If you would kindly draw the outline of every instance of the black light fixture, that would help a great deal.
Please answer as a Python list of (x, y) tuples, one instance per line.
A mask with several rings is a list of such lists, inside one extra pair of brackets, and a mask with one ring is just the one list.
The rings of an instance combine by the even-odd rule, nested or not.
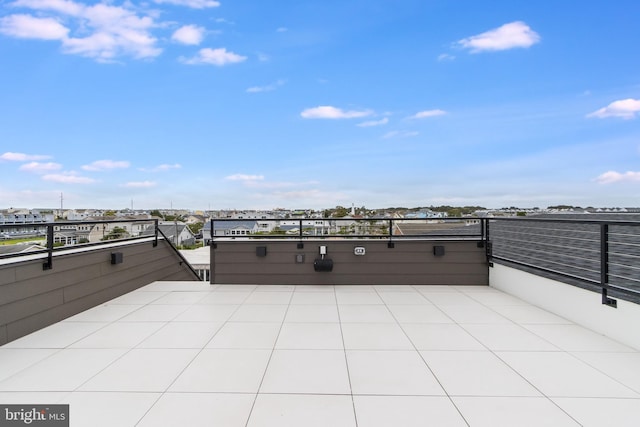
[(114, 265), (123, 263), (123, 253), (121, 252), (112, 252), (111, 255), (111, 264)]
[(265, 246), (260, 246), (256, 247), (256, 255), (259, 257), (266, 257), (267, 253), (267, 247)]

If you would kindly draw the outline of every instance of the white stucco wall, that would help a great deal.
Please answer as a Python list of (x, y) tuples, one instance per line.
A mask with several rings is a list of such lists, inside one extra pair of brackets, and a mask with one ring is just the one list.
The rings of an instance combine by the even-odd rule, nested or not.
[(602, 304), (601, 294), (549, 279), (499, 264), (494, 264), (489, 273), (489, 280), (490, 286), (522, 299), (534, 305), (558, 315), (636, 349), (640, 350), (640, 305), (622, 300), (617, 298), (617, 309)]

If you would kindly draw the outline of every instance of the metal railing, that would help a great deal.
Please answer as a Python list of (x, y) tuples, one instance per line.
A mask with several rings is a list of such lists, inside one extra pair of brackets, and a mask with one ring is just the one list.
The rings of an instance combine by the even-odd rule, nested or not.
[[(589, 289), (601, 291), (603, 304), (614, 306), (617, 302), (609, 297), (610, 292), (621, 298), (640, 303), (640, 221), (619, 221), (543, 218), (522, 218), (355, 218), (249, 219), (215, 219), (210, 221), (207, 233), (211, 244), (220, 239), (382, 239), (390, 242), (403, 239), (440, 240), (475, 240), (485, 247), (488, 264), (499, 261)], [(55, 246), (56, 235), (72, 234), (75, 226), (91, 227), (95, 236), (97, 230), (99, 241), (73, 241), (73, 246), (92, 246), (120, 240), (132, 240), (154, 236), (154, 247), (159, 237), (158, 220), (120, 220), (64, 222), (11, 225), (23, 227), (39, 239), (46, 237), (46, 247), (29, 253), (47, 253), (43, 269), (51, 269), (54, 252), (69, 246)], [(146, 222), (150, 225), (138, 233), (111, 234), (110, 224), (138, 224)], [(0, 255), (0, 258), (25, 255), (25, 253)], [(100, 225), (105, 236), (100, 236)]]
[(321, 218), (287, 219), (268, 218), (260, 219), (213, 219), (208, 222), (208, 230), (203, 230), (211, 241), (218, 239), (332, 239), (338, 238), (347, 239), (384, 239), (388, 240), (403, 239), (440, 239), (473, 240), (485, 241), (486, 219), (478, 218), (445, 218), (438, 218)]
[(5, 241), (10, 240), (20, 240), (25, 244), (31, 243), (35, 246), (42, 246), (42, 249), (35, 249), (28, 252), (20, 252), (0, 254), (0, 259), (37, 254), (46, 254), (46, 260), (43, 266), (43, 270), (52, 269), (54, 252), (65, 250), (75, 247), (90, 247), (114, 242), (153, 238), (153, 245), (157, 246), (159, 231), (157, 219), (115, 219), (117, 220), (93, 221), (72, 221), (45, 223), (11, 224), (11, 234), (5, 232), (0, 224), (0, 233)]
[(544, 218), (502, 218), (490, 220), (487, 224), (487, 249), (489, 262), (501, 261), (559, 279), (592, 290), (600, 290), (603, 304), (615, 306), (617, 302), (609, 297), (610, 292), (621, 298), (640, 303), (640, 221), (621, 221)]
[(189, 270), (190, 270), (192, 274), (198, 278), (198, 280), (203, 281), (203, 279), (186, 258), (171, 241), (160, 229), (156, 222), (155, 231), (155, 235), (156, 239), (154, 245), (157, 245), (157, 239), (160, 234), (168, 243), (169, 241), (170, 246), (174, 252), (180, 259), (180, 265), (186, 265)]
[(261, 219), (216, 219), (210, 221), (208, 232), (210, 243), (220, 239), (378, 239), (385, 239), (389, 241), (405, 239), (425, 239), (476, 240), (485, 247), (488, 264), (499, 261), (568, 283), (601, 293), (603, 304), (615, 306), (617, 302), (608, 296), (610, 291), (620, 298), (640, 303), (640, 221), (541, 218), (523, 217), (501, 218), (373, 218), (355, 219), (351, 218)]

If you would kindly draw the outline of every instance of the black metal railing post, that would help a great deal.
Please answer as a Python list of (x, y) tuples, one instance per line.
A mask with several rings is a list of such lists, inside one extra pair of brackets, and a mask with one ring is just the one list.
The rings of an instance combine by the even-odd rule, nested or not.
[(303, 230), (302, 225), (303, 227), (302, 220), (303, 219), (299, 219), (299, 238), (302, 239), (303, 235)]
[(600, 278), (601, 284), (604, 288), (608, 284), (609, 280), (609, 235), (609, 224), (601, 224), (600, 227)]
[(609, 269), (609, 224), (604, 223), (600, 225), (600, 283), (602, 290), (602, 304), (614, 307), (617, 307), (617, 300), (608, 297)]
[(157, 218), (154, 221), (154, 238), (153, 247), (157, 247), (158, 245), (159, 224), (158, 219)]
[(493, 267), (493, 252), (492, 243), (490, 239), (490, 235), (489, 218), (483, 219), (482, 228), (483, 232), (487, 263), (489, 267)]
[(43, 270), (48, 270), (52, 269), (52, 261), (54, 233), (54, 224), (47, 224), (47, 261), (43, 265)]

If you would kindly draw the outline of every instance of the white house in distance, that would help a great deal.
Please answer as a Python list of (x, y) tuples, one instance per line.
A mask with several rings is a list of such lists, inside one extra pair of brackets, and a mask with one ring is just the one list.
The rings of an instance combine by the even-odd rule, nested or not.
[(159, 229), (166, 237), (172, 243), (177, 246), (191, 246), (195, 245), (195, 236), (186, 224), (181, 222), (173, 222), (167, 221), (158, 223)]
[[(259, 228), (258, 221), (251, 220), (241, 221), (214, 221), (214, 237), (241, 237), (260, 232), (271, 231), (268, 229), (263, 229)], [(209, 245), (211, 234), (211, 221), (207, 221), (204, 225), (202, 231), (203, 241), (204, 245)]]

